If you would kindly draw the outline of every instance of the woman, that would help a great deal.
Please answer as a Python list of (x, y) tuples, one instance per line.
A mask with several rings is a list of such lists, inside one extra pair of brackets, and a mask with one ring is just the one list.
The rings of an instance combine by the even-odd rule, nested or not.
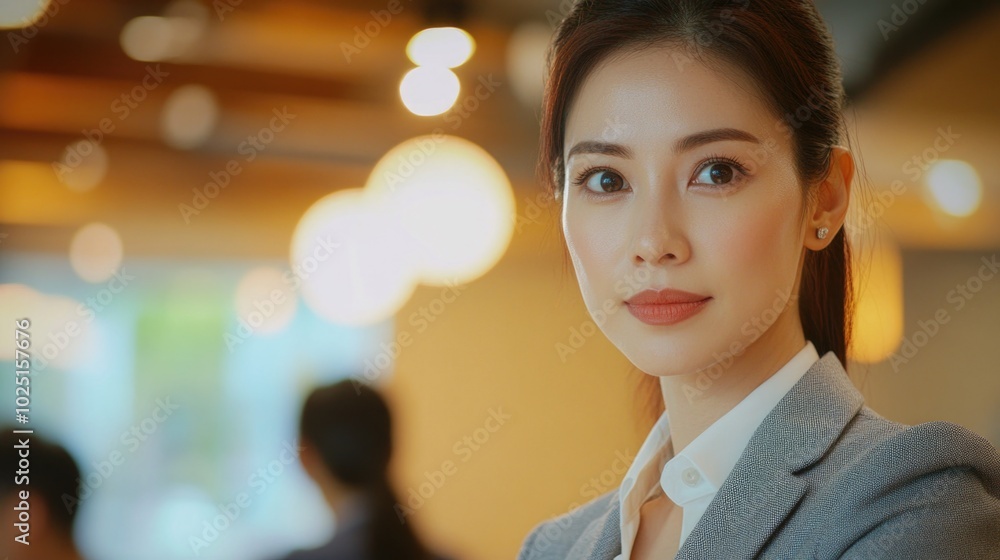
[(851, 324), (851, 254), (844, 228), (854, 173), (853, 155), (842, 145), (844, 92), (831, 38), (811, 2), (796, 0), (581, 0), (559, 26), (550, 51), (542, 127), (540, 168), (545, 182), (562, 206), (562, 229), (586, 306), (603, 332), (641, 371), (657, 377), (665, 410), (640, 449), (620, 488), (534, 528), (524, 541), (519, 559), (882, 558), (1000, 558), (1000, 454), (986, 439), (953, 423), (935, 422), (909, 426), (889, 421), (868, 408), (844, 371)]
[(307, 397), (300, 418), (300, 459), (306, 471), (319, 487), (338, 520), (338, 528), (331, 541), (316, 549), (292, 553), (286, 560), (440, 560), (439, 556), (431, 555), (406, 521), (388, 479), (388, 466), (392, 448), (390, 409), (376, 390), (364, 384), (347, 380), (316, 389)]

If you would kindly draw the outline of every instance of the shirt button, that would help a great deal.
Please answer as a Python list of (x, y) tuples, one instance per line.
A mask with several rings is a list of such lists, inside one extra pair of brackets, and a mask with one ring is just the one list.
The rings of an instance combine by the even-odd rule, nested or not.
[(692, 487), (696, 486), (699, 482), (701, 478), (700, 473), (694, 468), (687, 468), (682, 471), (681, 476), (684, 483), (689, 486)]

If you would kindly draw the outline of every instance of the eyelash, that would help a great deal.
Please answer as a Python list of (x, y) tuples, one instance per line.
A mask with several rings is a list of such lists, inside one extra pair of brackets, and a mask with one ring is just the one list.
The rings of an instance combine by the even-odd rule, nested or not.
[[(717, 185), (710, 187), (719, 190), (727, 189), (734, 186), (743, 180), (748, 176), (748, 171), (746, 167), (740, 160), (718, 154), (713, 154), (704, 160), (698, 165), (695, 177), (701, 173), (706, 167), (718, 163), (724, 163), (733, 167), (737, 175), (730, 183), (723, 185)], [(611, 171), (617, 173), (614, 169), (602, 166), (593, 166), (585, 169), (576, 175), (572, 182), (573, 185), (577, 187), (586, 194), (600, 197), (616, 194), (616, 192), (608, 193), (599, 193), (588, 188), (583, 184), (589, 179), (592, 174), (602, 171)]]

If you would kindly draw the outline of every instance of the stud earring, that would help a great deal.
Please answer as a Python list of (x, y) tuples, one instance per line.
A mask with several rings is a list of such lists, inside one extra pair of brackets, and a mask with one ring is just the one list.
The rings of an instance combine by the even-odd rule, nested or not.
[(829, 233), (829, 229), (826, 227), (822, 227), (817, 229), (817, 237), (820, 239), (824, 239), (827, 235)]

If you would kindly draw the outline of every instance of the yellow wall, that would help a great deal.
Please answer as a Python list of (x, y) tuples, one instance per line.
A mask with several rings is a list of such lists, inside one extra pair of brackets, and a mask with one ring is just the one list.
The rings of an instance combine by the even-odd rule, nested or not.
[[(634, 406), (641, 374), (597, 331), (563, 361), (555, 349), (558, 342), (568, 343), (572, 329), (590, 321), (570, 269), (563, 273), (563, 253), (549, 222), (523, 225), (506, 257), (486, 275), (466, 285), (450, 303), (442, 302), (447, 288), (421, 288), (397, 316), (397, 339), (405, 331), (411, 337), (401, 349), (389, 389), (397, 419), (397, 484), (402, 501), (423, 482), (429, 498), (409, 517), (432, 541), (466, 560), (508, 560), (514, 557), (532, 525), (618, 486), (627, 464), (618, 457), (632, 458), (646, 433), (649, 416)], [(422, 308), (441, 313), (425, 325), (410, 318)], [(425, 471), (441, 471), (444, 483), (432, 493)], [(485, 442), (475, 451), (462, 440), (477, 435)], [(509, 416), (502, 425), (488, 421), (492, 410)], [(450, 460), (455, 467), (446, 475), (441, 464)]]

